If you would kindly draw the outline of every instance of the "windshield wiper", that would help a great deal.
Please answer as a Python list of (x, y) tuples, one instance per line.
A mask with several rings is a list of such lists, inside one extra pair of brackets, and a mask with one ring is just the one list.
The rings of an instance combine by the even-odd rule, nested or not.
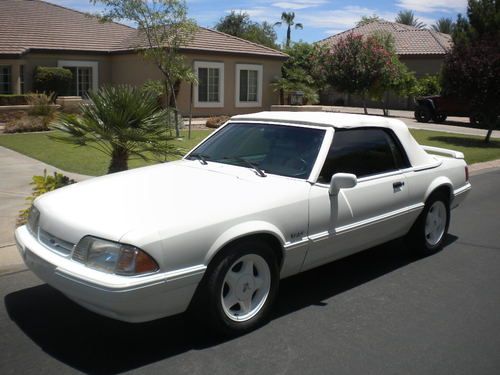
[(245, 164), (254, 170), (258, 176), (262, 177), (266, 177), (267, 176), (263, 170), (261, 169), (256, 165), (245, 159), (241, 157), (225, 157), (222, 159), (227, 160), (233, 160), (244, 163)]
[(190, 153), (189, 157), (193, 157), (200, 161), (201, 164), (203, 165), (207, 165), (208, 163), (206, 159), (209, 157), (201, 154), (195, 153), (191, 154)]

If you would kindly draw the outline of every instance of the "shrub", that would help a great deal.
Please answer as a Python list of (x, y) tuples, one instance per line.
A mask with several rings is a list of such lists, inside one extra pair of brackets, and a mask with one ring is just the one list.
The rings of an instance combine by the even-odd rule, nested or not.
[(427, 75), (417, 80), (414, 91), (414, 95), (418, 97), (423, 96), (440, 95), (441, 91), (441, 86), (440, 79), (439, 75)]
[(64, 95), (68, 93), (73, 77), (72, 72), (68, 69), (57, 67), (40, 67), (40, 66), (35, 69), (34, 76), (33, 87), (35, 91), (47, 93), (55, 93), (57, 97), (57, 95)]
[(211, 128), (218, 128), (230, 119), (230, 117), (225, 115), (220, 115), (222, 116), (216, 116), (208, 118), (206, 122), (206, 127)]
[(26, 105), (27, 104), (26, 95), (3, 94), (2, 94), (0, 96), (0, 106), (22, 105)]
[(55, 95), (52, 93), (48, 94), (41, 93), (41, 94), (38, 93), (34, 94), (27, 94), (27, 102), (31, 107), (28, 113), (34, 116), (52, 116), (55, 112), (56, 108), (53, 106)]
[(17, 220), (17, 225), (20, 226), (26, 224), (29, 213), (34, 200), (39, 196), (43, 194), (68, 185), (75, 183), (76, 181), (60, 173), (54, 172), (54, 175), (47, 175), (47, 171), (45, 170), (43, 176), (37, 175), (33, 176), (30, 185), (33, 185), (32, 191), (32, 195), (27, 198), (26, 199), (29, 204), (29, 207), (20, 211), (19, 216)]
[(25, 132), (46, 131), (50, 130), (48, 126), (50, 122), (49, 118), (45, 116), (24, 116), (13, 119), (7, 123), (4, 129), (4, 133), (18, 133)]

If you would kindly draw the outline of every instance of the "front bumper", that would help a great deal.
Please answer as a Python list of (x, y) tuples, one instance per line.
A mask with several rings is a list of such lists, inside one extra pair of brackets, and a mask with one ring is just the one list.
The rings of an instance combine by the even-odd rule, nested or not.
[(150, 275), (138, 277), (128, 277), (105, 273), (91, 269), (79, 263), (55, 253), (37, 241), (28, 230), (25, 225), (17, 229), (15, 233), (16, 244), (26, 265), (41, 279), (64, 294), (77, 303), (97, 313), (116, 319), (129, 322), (143, 322), (183, 312), (187, 309), (198, 284), (201, 280), (205, 271), (206, 267), (202, 265), (164, 273), (157, 273)]

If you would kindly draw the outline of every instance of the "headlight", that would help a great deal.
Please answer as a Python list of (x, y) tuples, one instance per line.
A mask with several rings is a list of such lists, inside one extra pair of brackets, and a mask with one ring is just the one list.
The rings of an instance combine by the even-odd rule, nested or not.
[(131, 276), (154, 272), (158, 270), (159, 266), (153, 258), (143, 251), (135, 247), (101, 239), (90, 236), (86, 236), (81, 239), (75, 248), (72, 257), (75, 260), (82, 263), (91, 268), (108, 273), (114, 273), (120, 275)]

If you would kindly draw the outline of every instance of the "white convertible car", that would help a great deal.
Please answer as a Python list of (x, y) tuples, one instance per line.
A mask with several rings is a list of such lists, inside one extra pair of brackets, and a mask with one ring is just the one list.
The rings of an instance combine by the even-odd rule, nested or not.
[(471, 188), (463, 153), (418, 145), (402, 121), (379, 117), (326, 113), (263, 112), (255, 114), (235, 116), (180, 160), (91, 179), (44, 195), (36, 200), (27, 225), (15, 230), (18, 247), (28, 267), (43, 280), (86, 308), (106, 316), (129, 322), (143, 322), (191, 310), (199, 313), (221, 332), (238, 333), (250, 330), (264, 322), (274, 302), (281, 279), (400, 237), (409, 236), (411, 245), (424, 254), (430, 254), (442, 248), (450, 220), (450, 209), (461, 203)]

